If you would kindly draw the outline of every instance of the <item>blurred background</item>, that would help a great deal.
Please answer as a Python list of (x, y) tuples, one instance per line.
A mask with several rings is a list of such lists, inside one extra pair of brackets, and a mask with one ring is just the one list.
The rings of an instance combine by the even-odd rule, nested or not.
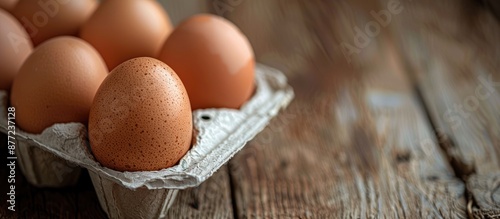
[[(286, 72), (294, 70), (310, 62), (315, 53), (321, 53), (329, 58), (333, 62), (343, 62), (342, 59), (347, 59), (341, 47), (342, 42), (352, 42), (356, 36), (355, 27), (363, 29), (366, 24), (375, 19), (372, 14), (388, 8), (389, 1), (370, 1), (364, 0), (342, 1), (306, 1), (294, 0), (290, 1), (276, 0), (271, 1), (261, 0), (250, 1), (246, 0), (196, 0), (180, 2), (173, 0), (158, 0), (168, 12), (172, 22), (175, 25), (187, 18), (198, 13), (212, 13), (227, 18), (238, 26), (250, 40), (259, 61), (277, 67)], [(401, 0), (399, 6), (404, 14), (393, 14), (389, 22), (381, 28), (381, 37), (374, 37), (375, 43), (388, 36), (393, 27), (399, 25), (417, 25), (425, 27), (439, 17), (439, 13), (454, 15), (453, 19), (443, 15), (442, 27), (434, 30), (443, 34), (454, 34), (445, 30), (455, 24), (461, 24), (460, 29), (477, 28), (476, 26), (488, 26), (483, 22), (496, 22), (480, 18), (485, 10), (498, 18), (500, 11), (500, 2), (492, 0), (472, 0), (446, 1), (439, 3), (428, 1), (413, 2), (409, 0)], [(321, 43), (327, 43), (332, 46), (321, 48)], [(399, 36), (404, 33), (394, 33)]]

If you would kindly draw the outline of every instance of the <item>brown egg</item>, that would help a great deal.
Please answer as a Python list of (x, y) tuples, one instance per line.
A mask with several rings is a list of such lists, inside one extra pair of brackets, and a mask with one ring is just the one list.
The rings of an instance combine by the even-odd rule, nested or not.
[(98, 4), (97, 0), (45, 0), (41, 1), (29, 0), (20, 0), (13, 10), (12, 12), (23, 25), (29, 34), (35, 46), (53, 37), (65, 35), (76, 35), (81, 26), (86, 22), (96, 8)]
[(151, 0), (108, 0), (103, 2), (88, 22), (81, 28), (81, 38), (92, 44), (98, 50), (105, 60), (109, 69), (112, 69), (118, 65), (132, 58), (141, 57), (157, 57), (158, 54), (165, 40), (173, 29), (167, 14), (158, 2)]
[(95, 157), (103, 166), (120, 171), (148, 171), (164, 169), (174, 165), (184, 156), (189, 149), (192, 137), (192, 116), (188, 96), (183, 84), (174, 71), (164, 63), (153, 58), (142, 57), (129, 60), (116, 67), (103, 82), (96, 95), (90, 112), (89, 123), (89, 138), (92, 151)]
[(46, 128), (56, 123), (65, 123), (74, 122), (87, 123), (90, 107), (97, 89), (108, 73), (105, 63), (95, 49), (83, 40), (73, 37), (58, 37), (47, 41), (34, 50), (22, 66), (18, 75), (14, 80), (11, 93), (11, 106), (16, 107), (16, 123), (23, 130), (32, 133), (40, 133)]
[(245, 36), (238, 30), (236, 26), (221, 17), (206, 14), (194, 16), (183, 22), (174, 30), (167, 40), (160, 55), (159, 59), (173, 68), (182, 80), (188, 92), (193, 110), (204, 108), (239, 108), (252, 94), (254, 87), (254, 55), (250, 44)]
[(14, 17), (4, 10), (0, 9), (0, 80), (0, 89), (5, 90), (9, 90), (13, 80), (25, 60), (32, 51), (32, 45), (28, 35), (19, 22)]
[(7, 11), (11, 11), (15, 6), (17, 4), (18, 0), (0, 0), (0, 8), (1, 8)]

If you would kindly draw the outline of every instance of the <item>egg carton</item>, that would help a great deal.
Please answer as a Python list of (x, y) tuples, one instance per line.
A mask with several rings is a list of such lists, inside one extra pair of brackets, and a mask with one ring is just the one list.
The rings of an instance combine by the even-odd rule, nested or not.
[[(24, 132), (17, 127), (16, 134), (16, 154), (22, 171), (30, 183), (40, 187), (58, 187), (71, 185), (76, 183), (82, 168), (87, 169), (91, 178), (101, 206), (110, 218), (163, 218), (176, 197), (178, 191), (185, 188), (198, 186), (227, 162), (265, 127), (273, 117), (277, 115), (280, 109), (285, 108), (293, 98), (294, 93), (283, 73), (277, 70), (257, 63), (255, 75), (256, 88), (252, 98), (238, 110), (232, 109), (201, 109), (193, 112), (193, 143), (192, 147), (176, 166), (156, 171), (121, 172), (104, 167), (95, 160), (91, 152), (86, 127), (80, 123), (55, 124), (37, 135)], [(1, 91), (0, 96), (3, 106), (0, 110), (0, 131), (7, 133), (7, 108), (8, 104), (6, 91)]]

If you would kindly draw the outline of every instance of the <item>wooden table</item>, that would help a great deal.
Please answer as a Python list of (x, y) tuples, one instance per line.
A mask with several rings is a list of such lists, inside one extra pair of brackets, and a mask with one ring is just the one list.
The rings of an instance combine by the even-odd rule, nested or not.
[[(285, 71), (297, 95), (289, 107), (227, 164), (199, 187), (181, 191), (169, 212), (169, 218), (492, 218), (500, 216), (500, 22), (491, 12), (472, 0), (415, 1), (407, 0), (383, 0), (379, 2), (362, 0), (327, 1), (315, 0), (276, 0), (216, 1), (231, 6), (220, 13), (237, 24), (252, 42), (258, 61)], [(42, 189), (31, 186), (18, 174), (17, 212), (6, 211), (6, 202), (1, 202), (0, 218), (106, 218), (86, 173), (76, 187), (64, 189)], [(389, 22), (377, 21), (370, 11), (392, 14)], [(6, 194), (6, 180), (0, 180), (0, 192)], [(6, 178), (6, 169), (1, 169), (0, 175)]]

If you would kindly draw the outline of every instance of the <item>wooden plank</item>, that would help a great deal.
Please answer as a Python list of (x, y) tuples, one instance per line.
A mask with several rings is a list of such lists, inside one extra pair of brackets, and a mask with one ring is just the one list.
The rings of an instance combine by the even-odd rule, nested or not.
[(455, 168), (455, 172), (466, 181), (468, 190), (472, 195), (469, 200), (469, 215), (489, 218), (493, 212), (500, 216), (500, 192), (498, 180), (500, 173), (500, 46), (500, 23), (490, 11), (473, 1), (461, 1), (418, 1), (406, 2), (405, 12), (394, 24), (394, 33), (400, 43), (419, 89), (429, 110), (442, 144)]
[[(236, 215), (241, 218), (465, 218), (464, 184), (454, 174), (438, 146), (432, 142), (435, 137), (417, 100), (391, 45), (378, 37), (374, 37), (369, 45), (362, 48), (362, 52), (352, 58), (353, 67), (347, 64), (339, 45), (344, 41), (353, 41), (352, 27), (361, 23), (352, 18), (369, 17), (367, 12), (357, 11), (345, 1), (277, 1), (255, 0), (245, 2), (228, 15), (249, 37), (255, 49), (258, 60), (286, 71), (297, 97), (266, 129), (230, 162), (231, 182), (236, 203)], [(361, 20), (363, 25), (368, 20)]]
[[(93, 218), (93, 219), (108, 218), (100, 206), (89, 176), (85, 172), (75, 187), (62, 189), (44, 189), (31, 186), (22, 175), (19, 168), (17, 168), (16, 181), (16, 212), (12, 212), (7, 209), (6, 195), (0, 203), (0, 219), (21, 218), (80, 218), (84, 219)], [(227, 171), (227, 167), (224, 166), (210, 178), (198, 187), (184, 190), (179, 192), (176, 200), (168, 213), (167, 218), (232, 218), (233, 214), (230, 194), (229, 176)], [(7, 194), (7, 168), (0, 168), (0, 178), (5, 179), (0, 181), (0, 193)], [(5, 143), (7, 138), (2, 134), (0, 139), (2, 143), (1, 157), (7, 157)]]
[(187, 189), (179, 192), (175, 202), (172, 206), (168, 213), (167, 218), (177, 219), (180, 218), (189, 218), (193, 219), (198, 218), (233, 218), (233, 210), (231, 198), (231, 193), (227, 165), (222, 167), (211, 177), (205, 182), (198, 187)]
[(500, 190), (500, 174), (475, 174), (470, 177), (467, 181), (467, 187), (470, 192), (474, 195), (474, 201), (477, 207), (467, 210), (471, 211), (476, 218), (500, 218), (500, 199), (498, 198), (500, 193), (498, 190)]

